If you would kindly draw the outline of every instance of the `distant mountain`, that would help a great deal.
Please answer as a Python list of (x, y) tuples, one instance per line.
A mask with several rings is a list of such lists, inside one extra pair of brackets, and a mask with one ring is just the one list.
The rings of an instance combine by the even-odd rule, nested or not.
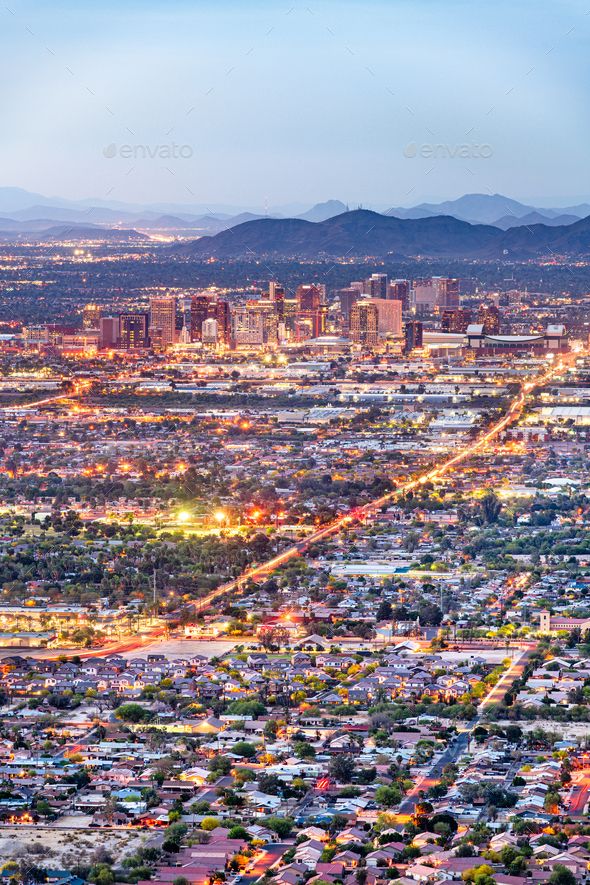
[(447, 214), (459, 219), (473, 223), (492, 224), (496, 219), (508, 215), (518, 218), (528, 214), (534, 210), (534, 208), (499, 194), (467, 194), (455, 200), (443, 202), (439, 204), (421, 204), (415, 208), (438, 214)]
[(37, 238), (44, 241), (51, 240), (59, 241), (70, 240), (86, 240), (117, 241), (148, 241), (149, 237), (133, 229), (107, 229), (90, 225), (86, 226), (69, 224), (51, 227), (37, 234)]
[(76, 208), (47, 204), (35, 204), (30, 206), (10, 213), (12, 217), (22, 221), (47, 220), (80, 223), (97, 223), (116, 224), (128, 222), (135, 218), (137, 214), (101, 207)]
[(328, 200), (328, 201), (316, 204), (304, 213), (295, 217), (312, 222), (321, 222), (330, 218), (348, 211), (348, 206), (338, 200)]
[[(554, 220), (559, 224), (567, 224), (569, 215), (573, 221), (590, 215), (590, 204), (582, 204), (562, 209), (533, 207), (500, 194), (468, 194), (454, 200), (437, 203), (423, 203), (409, 209), (393, 208), (387, 213), (402, 218), (417, 218), (432, 217), (436, 215), (450, 215), (458, 219), (472, 223), (491, 224), (505, 228), (519, 223), (536, 223), (531, 217), (530, 222), (524, 220), (530, 216), (537, 216), (537, 221), (550, 224), (549, 219)], [(513, 223), (509, 225), (503, 219), (512, 219)]]
[(547, 217), (537, 210), (519, 218), (509, 215), (503, 217), (493, 222), (494, 226), (507, 230), (513, 227), (524, 226), (528, 226), (536, 224), (544, 224), (550, 226), (559, 226), (570, 225), (579, 220), (579, 216), (568, 214), (557, 215), (554, 217)]
[(533, 258), (539, 256), (590, 256), (590, 216), (569, 225), (555, 227), (545, 224), (541, 224), (521, 226), (511, 229), (502, 234), (499, 244), (501, 255), (520, 258)]
[[(231, 205), (153, 203), (144, 205), (97, 199), (69, 200), (58, 197), (49, 197), (20, 188), (0, 187), (0, 229), (4, 241), (9, 238), (9, 230), (21, 236), (27, 232), (39, 231), (65, 224), (87, 227), (96, 225), (106, 230), (162, 230), (181, 238), (215, 235), (254, 220), (284, 220), (289, 222), (287, 228), (294, 237), (293, 221), (321, 224), (334, 218), (350, 214), (342, 201), (333, 199), (318, 203), (306, 210), (304, 203), (287, 204), (269, 209), (251, 206), (251, 211)], [(565, 226), (590, 215), (590, 204), (582, 203), (561, 209), (534, 207), (500, 194), (466, 194), (457, 199), (436, 203), (422, 203), (416, 206), (391, 208), (384, 215), (397, 220), (422, 220), (449, 217), (472, 224), (492, 225), (503, 232), (522, 225), (531, 226), (542, 224), (552, 227)], [(400, 240), (392, 239), (392, 249), (420, 247), (434, 252), (446, 248), (443, 241), (415, 243), (406, 240), (410, 232), (406, 231)], [(331, 250), (333, 245), (326, 231), (317, 231), (312, 235), (320, 250)], [(341, 231), (341, 238), (354, 241), (354, 235)], [(298, 246), (313, 250), (313, 245), (302, 242)], [(327, 237), (326, 242), (321, 241), (322, 235)], [(280, 250), (281, 242), (274, 245)]]
[(222, 232), (213, 237), (204, 237), (197, 241), (172, 247), (180, 254), (199, 256), (234, 257), (249, 255), (299, 256), (304, 257), (355, 255), (364, 256), (393, 254), (402, 255), (432, 255), (447, 256), (465, 253), (474, 254), (493, 244), (500, 232), (495, 228), (473, 226), (450, 217), (439, 216), (431, 219), (403, 220), (366, 210), (354, 210), (317, 223), (296, 219), (264, 219), (246, 223)]
[(65, 224), (46, 226), (36, 225), (33, 221), (29, 230), (18, 229), (6, 229), (3, 224), (0, 228), (0, 239), (7, 241), (15, 240), (40, 241), (46, 242), (50, 240), (60, 241), (67, 240), (101, 240), (105, 242), (138, 242), (144, 240), (148, 241), (149, 237), (135, 230), (124, 230), (120, 228), (108, 228), (100, 227), (90, 224), (86, 225), (78, 224)]
[(193, 258), (210, 257), (227, 258), (250, 257), (311, 258), (352, 256), (359, 257), (395, 256), (400, 257), (510, 258), (518, 259), (550, 254), (590, 254), (590, 218), (558, 227), (540, 224), (503, 231), (491, 225), (475, 225), (445, 215), (422, 219), (402, 219), (365, 210), (354, 210), (318, 223), (295, 219), (263, 219), (247, 222), (212, 236), (170, 247), (174, 253)]
[(44, 204), (49, 206), (52, 202), (62, 204), (68, 201), (54, 200), (37, 193), (31, 192), (21, 188), (15, 187), (0, 187), (0, 213), (10, 213), (24, 209), (36, 204), (39, 205)]
[(407, 209), (399, 207), (395, 208), (389, 209), (385, 214), (402, 219), (421, 219), (431, 217), (435, 217), (437, 213), (423, 208), (415, 207)]
[(155, 230), (173, 230), (194, 229), (194, 224), (186, 220), (179, 217), (168, 215), (140, 218), (135, 221), (135, 226), (140, 229)]

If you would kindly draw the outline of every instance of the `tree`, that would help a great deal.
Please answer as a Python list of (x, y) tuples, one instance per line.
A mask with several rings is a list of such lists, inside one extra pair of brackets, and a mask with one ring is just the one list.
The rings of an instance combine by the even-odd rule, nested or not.
[(383, 785), (378, 787), (375, 792), (375, 801), (380, 805), (382, 805), (388, 808), (398, 804), (401, 800), (402, 796), (400, 788), (394, 785), (390, 786), (385, 786)]
[(125, 722), (138, 723), (148, 721), (151, 719), (151, 712), (139, 704), (131, 702), (119, 706), (115, 711), (115, 717)]
[(244, 758), (253, 758), (256, 754), (257, 751), (255, 745), (249, 742), (245, 741), (238, 741), (232, 748), (232, 753), (233, 753)]
[(230, 839), (240, 839), (246, 841), (250, 838), (245, 828), (239, 825), (236, 825), (229, 830), (228, 837)]
[(356, 763), (352, 755), (346, 754), (333, 757), (330, 761), (328, 768), (330, 776), (339, 783), (350, 783), (351, 779), (356, 767)]
[(418, 615), (420, 619), (420, 623), (424, 625), (427, 624), (437, 626), (442, 622), (443, 614), (439, 606), (433, 603), (422, 603), (418, 608)]
[(113, 885), (115, 878), (113, 871), (108, 864), (100, 863), (92, 867), (88, 877), (90, 882), (92, 882), (96, 885)]
[(316, 757), (316, 752), (314, 748), (311, 744), (306, 741), (294, 741), (293, 747), (295, 754), (299, 759), (310, 759)]
[(474, 883), (474, 885), (495, 885), (495, 881), (492, 868), (486, 864), (481, 864), (483, 865), (467, 870), (461, 874), (463, 881)]
[(481, 525), (490, 525), (496, 523), (499, 518), (502, 506), (497, 496), (493, 491), (488, 491), (480, 501), (478, 505), (477, 518), (477, 522)]
[(268, 795), (279, 795), (284, 792), (286, 785), (277, 775), (271, 774), (261, 774), (258, 778), (258, 784), (260, 791)]
[(36, 802), (36, 810), (41, 816), (47, 817), (52, 814), (52, 809), (49, 803), (45, 799), (41, 799)]
[(291, 832), (293, 825), (292, 819), (288, 818), (280, 818), (273, 815), (262, 820), (263, 824), (277, 834), (281, 838), (286, 838)]
[(280, 648), (288, 644), (290, 637), (289, 630), (283, 625), (279, 624), (261, 628), (258, 632), (258, 638), (262, 646), (269, 651), (274, 650), (280, 650)]
[(250, 716), (254, 718), (258, 718), (266, 714), (267, 711), (265, 706), (261, 702), (254, 700), (239, 700), (231, 702), (226, 712), (236, 715)]
[(388, 621), (392, 619), (393, 611), (391, 603), (387, 600), (382, 600), (377, 611), (376, 617), (377, 621)]
[(549, 878), (549, 885), (575, 885), (576, 879), (573, 873), (568, 868), (561, 864), (556, 864)]

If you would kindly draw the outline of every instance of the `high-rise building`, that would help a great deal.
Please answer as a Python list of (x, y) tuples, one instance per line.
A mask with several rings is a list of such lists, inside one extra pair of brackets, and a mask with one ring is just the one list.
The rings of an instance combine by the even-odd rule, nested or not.
[(296, 297), (299, 311), (310, 311), (317, 310), (321, 305), (321, 291), (318, 285), (312, 284), (299, 285), (296, 291)]
[(120, 318), (117, 316), (104, 316), (100, 318), (99, 331), (99, 348), (110, 348), (117, 347), (119, 343), (120, 333)]
[(238, 305), (233, 308), (231, 312), (231, 343), (233, 348), (262, 346), (264, 330), (263, 325), (263, 313), (260, 311), (255, 312), (246, 305)]
[(192, 297), (186, 295), (179, 298), (178, 304), (177, 321), (177, 330), (179, 337), (183, 344), (190, 343), (191, 339), (190, 331), (191, 329), (191, 311)]
[(276, 281), (269, 281), (269, 300), (275, 303), (279, 321), (283, 321), (285, 313), (285, 299), (286, 297), (285, 288)]
[(101, 314), (101, 309), (98, 304), (90, 303), (83, 308), (82, 317), (82, 321), (83, 329), (90, 329), (95, 330), (99, 329), (99, 325)]
[[(190, 323), (191, 341), (196, 342), (203, 340), (204, 325), (208, 319), (216, 320), (217, 338), (218, 342), (229, 345), (231, 337), (231, 324), (230, 309), (228, 301), (217, 299), (214, 295), (200, 294), (192, 297), (190, 313)], [(211, 327), (208, 327), (208, 334), (210, 338)]]
[(326, 309), (323, 303), (323, 288), (316, 284), (305, 284), (298, 287), (296, 291), (297, 310), (295, 322), (295, 332), (297, 340), (305, 340), (311, 338), (316, 338), (324, 334)]
[(434, 309), (436, 302), (436, 292), (431, 278), (426, 279), (420, 279), (414, 280), (412, 294), (414, 306), (417, 314), (428, 313)]
[(350, 337), (353, 342), (369, 347), (376, 346), (379, 342), (379, 322), (378, 307), (374, 300), (364, 299), (356, 302), (351, 309), (350, 318)]
[(381, 298), (372, 298), (371, 301), (377, 307), (378, 317), (378, 330), (380, 337), (385, 337), (389, 335), (397, 336), (402, 334), (402, 305), (400, 301)]
[(465, 308), (459, 308), (455, 309), (447, 309), (443, 311), (441, 321), (441, 330), (445, 332), (456, 333), (465, 333), (468, 326), (472, 321), (472, 312)]
[(202, 323), (202, 344), (213, 345), (217, 344), (218, 338), (218, 324), (216, 319), (209, 317)]
[(410, 281), (406, 279), (397, 279), (390, 282), (388, 288), (388, 298), (402, 302), (402, 310), (404, 311), (408, 310), (410, 303)]
[(204, 321), (211, 316), (210, 311), (211, 297), (204, 294), (193, 296), (191, 301), (190, 318), (191, 341), (202, 341), (202, 329)]
[(231, 318), (229, 302), (218, 299), (215, 304), (215, 319), (217, 323), (217, 339), (218, 343), (229, 346), (231, 338)]
[(147, 313), (137, 312), (128, 312), (120, 315), (120, 344), (124, 349), (131, 350), (148, 347), (148, 334), (149, 318)]
[(483, 332), (487, 335), (496, 335), (500, 333), (501, 321), (501, 317), (500, 312), (496, 306), (492, 304), (482, 304), (479, 309), (478, 316), (478, 322), (483, 324)]
[(459, 279), (454, 278), (434, 277), (432, 279), (435, 296), (435, 305), (439, 310), (459, 308), (460, 303), (460, 283)]
[(387, 298), (388, 280), (387, 274), (381, 273), (374, 273), (366, 280), (365, 287), (365, 294), (375, 298)]
[(176, 337), (176, 296), (153, 296), (150, 300), (150, 338), (152, 346), (164, 348), (174, 344)]
[(415, 320), (406, 322), (405, 331), (404, 352), (409, 353), (416, 348), (421, 348), (423, 345), (423, 326), (422, 322)]
[(361, 294), (357, 287), (349, 287), (335, 290), (335, 296), (338, 300), (340, 305), (340, 311), (342, 318), (342, 323), (344, 331), (347, 331), (349, 327), (351, 309), (355, 302), (361, 298)]

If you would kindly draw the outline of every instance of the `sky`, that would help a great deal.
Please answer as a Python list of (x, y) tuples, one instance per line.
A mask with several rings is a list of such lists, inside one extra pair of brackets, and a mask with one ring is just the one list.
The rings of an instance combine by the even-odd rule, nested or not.
[(353, 205), (383, 207), (454, 198), (464, 193), (500, 193), (539, 205), (566, 205), (590, 197), (587, 161), (590, 121), (586, 106), (590, 69), (590, 0), (362, 0), (304, 0), (304, 4), (246, 0), (9, 0), (0, 10), (0, 111), (3, 126), (0, 142), (0, 185), (21, 187), (51, 196), (145, 203), (224, 204), (262, 209), (336, 198)]

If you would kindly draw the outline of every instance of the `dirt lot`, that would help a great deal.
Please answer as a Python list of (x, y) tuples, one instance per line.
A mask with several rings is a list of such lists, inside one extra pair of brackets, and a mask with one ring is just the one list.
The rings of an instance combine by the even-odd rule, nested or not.
[(103, 847), (117, 860), (136, 851), (140, 846), (145, 845), (155, 837), (153, 833), (137, 830), (113, 829), (66, 829), (55, 826), (42, 827), (36, 826), (0, 826), (0, 861), (11, 859), (25, 859), (42, 866), (67, 869), (70, 865), (90, 860), (94, 851), (99, 847)]
[(519, 720), (511, 721), (499, 720), (493, 723), (501, 727), (505, 727), (509, 725), (519, 725), (525, 733), (526, 732), (539, 728), (549, 732), (558, 734), (563, 740), (574, 740), (579, 741), (582, 745), (586, 744), (589, 734), (589, 723), (561, 722), (537, 719), (539, 720)]

